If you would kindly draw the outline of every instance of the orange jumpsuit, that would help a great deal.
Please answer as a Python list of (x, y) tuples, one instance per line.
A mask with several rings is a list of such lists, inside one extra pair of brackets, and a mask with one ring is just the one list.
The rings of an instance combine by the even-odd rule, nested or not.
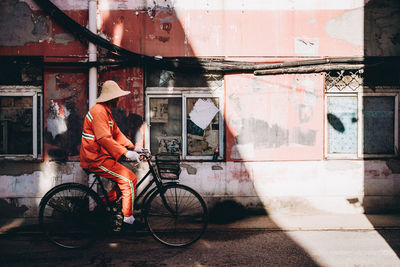
[[(117, 183), (122, 193), (122, 212), (125, 217), (133, 216), (133, 208), (137, 179), (135, 174), (117, 161), (123, 155), (130, 149), (133, 150), (135, 147), (131, 141), (123, 134), (117, 126), (112, 116), (111, 110), (104, 104), (99, 103), (93, 106), (87, 114), (84, 120), (81, 142), (80, 157), (80, 166), (85, 169), (102, 177), (110, 179)], [(108, 195), (115, 197), (117, 193), (113, 189)]]

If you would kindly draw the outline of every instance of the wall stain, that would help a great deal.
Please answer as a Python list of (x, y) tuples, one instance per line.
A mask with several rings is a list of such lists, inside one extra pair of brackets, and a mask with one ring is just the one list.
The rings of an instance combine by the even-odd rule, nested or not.
[(4, 0), (0, 2), (0, 32), (3, 32), (0, 36), (0, 46), (22, 46), (28, 43), (37, 42), (44, 40), (48, 40), (51, 36), (51, 31), (52, 27), (50, 19), (43, 16), (36, 15), (31, 9), (27, 3), (14, 0)]
[(86, 89), (87, 75), (82, 73), (58, 73), (49, 75), (48, 84), (53, 86), (47, 87), (47, 97), (44, 105), (48, 107), (45, 113), (45, 117), (46, 125), (44, 133), (45, 147), (45, 152), (49, 159), (63, 162), (74, 158), (78, 158), (81, 139), (81, 134), (84, 117), (87, 112), (87, 102)]
[(57, 44), (61, 44), (66, 45), (70, 43), (75, 41), (75, 39), (73, 35), (66, 33), (59, 33), (54, 35), (54, 42)]
[(210, 168), (213, 170), (223, 170), (223, 168), (222, 167), (217, 165), (214, 165)]
[(19, 176), (25, 174), (32, 174), (37, 171), (41, 171), (43, 167), (41, 163), (29, 162), (16, 162), (12, 160), (6, 161), (8, 160), (4, 160), (0, 161), (0, 175), (17, 176)]
[(191, 175), (196, 175), (197, 173), (197, 169), (192, 166), (188, 164), (181, 164), (181, 167), (186, 169), (188, 174)]

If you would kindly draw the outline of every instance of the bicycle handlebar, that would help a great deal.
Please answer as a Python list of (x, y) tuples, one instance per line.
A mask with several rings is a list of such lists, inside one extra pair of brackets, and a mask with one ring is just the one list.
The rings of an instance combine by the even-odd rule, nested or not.
[[(138, 163), (144, 159), (147, 160), (145, 161), (151, 160), (152, 156), (151, 152), (147, 149), (143, 149), (145, 150), (142, 152), (136, 152), (138, 153), (140, 157), (139, 161), (136, 162)], [(135, 162), (137, 161), (131, 160), (130, 160), (123, 155), (122, 155), (120, 159), (118, 159), (118, 162), (124, 162), (122, 161), (129, 162)]]
[(144, 151), (142, 152), (138, 152), (139, 156), (144, 157), (144, 159), (149, 160), (152, 158), (152, 154), (151, 154), (150, 150), (144, 149)]

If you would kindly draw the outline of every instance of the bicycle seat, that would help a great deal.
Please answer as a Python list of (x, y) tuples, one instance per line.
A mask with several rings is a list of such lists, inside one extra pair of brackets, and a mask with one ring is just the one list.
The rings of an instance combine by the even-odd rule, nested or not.
[(102, 178), (101, 177), (101, 176), (90, 171), (88, 169), (82, 168), (84, 171), (88, 176), (92, 174), (94, 175), (94, 177)]

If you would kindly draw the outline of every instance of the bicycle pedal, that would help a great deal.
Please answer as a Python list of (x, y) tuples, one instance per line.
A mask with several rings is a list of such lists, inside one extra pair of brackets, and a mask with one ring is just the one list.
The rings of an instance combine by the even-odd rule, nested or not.
[(117, 226), (119, 227), (115, 227), (111, 230), (114, 232), (121, 232), (122, 230), (122, 226)]

